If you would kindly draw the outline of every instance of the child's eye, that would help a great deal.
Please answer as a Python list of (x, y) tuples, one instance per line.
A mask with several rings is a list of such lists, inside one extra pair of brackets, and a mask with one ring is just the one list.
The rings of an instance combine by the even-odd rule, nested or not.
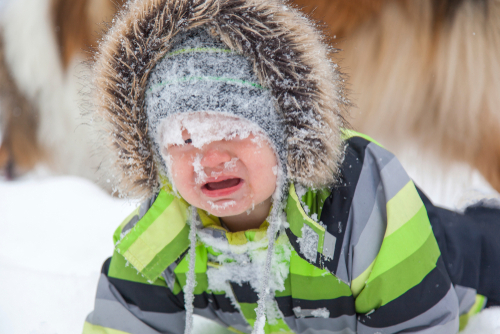
[(188, 138), (190, 139), (186, 139), (185, 142), (187, 144), (191, 144), (192, 143), (192, 139)]

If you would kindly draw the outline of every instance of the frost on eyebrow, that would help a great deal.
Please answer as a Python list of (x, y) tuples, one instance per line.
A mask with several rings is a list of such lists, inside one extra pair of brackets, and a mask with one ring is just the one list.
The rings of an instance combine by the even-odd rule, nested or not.
[(190, 113), (183, 113), (170, 116), (163, 120), (159, 128), (159, 138), (158, 143), (163, 147), (167, 147), (170, 145), (184, 145), (185, 141), (182, 136), (183, 130), (187, 130), (190, 135), (191, 143), (194, 147), (200, 149), (205, 145), (214, 141), (227, 140), (231, 140), (236, 138), (243, 139), (247, 138), (252, 134), (256, 137), (252, 141), (261, 145), (262, 140), (267, 140), (267, 136), (259, 126), (248, 120), (231, 115), (227, 115), (219, 112), (194, 112)]

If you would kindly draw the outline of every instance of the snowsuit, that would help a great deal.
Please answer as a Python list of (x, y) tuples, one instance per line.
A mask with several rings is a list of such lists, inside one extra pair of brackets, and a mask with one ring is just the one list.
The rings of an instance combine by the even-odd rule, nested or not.
[[(488, 240), (486, 231), (500, 233), (499, 227), (482, 229), (481, 225), (497, 223), (500, 210), (477, 207), (462, 215), (434, 207), (417, 189), (394, 156), (373, 142), (349, 132), (353, 137), (347, 139), (346, 157), (341, 168), (342, 179), (335, 188), (318, 191), (309, 190), (299, 198), (293, 183), (290, 188), (285, 212), (290, 225), (283, 238), (293, 246), (284, 291), (276, 291), (275, 302), (284, 317), (275, 324), (266, 324), (266, 333), (285, 331), (301, 333), (372, 333), (394, 333), (409, 330), (431, 333), (458, 333), (459, 320), (479, 311), (486, 305), (486, 298), (476, 291), (492, 296), (489, 305), (499, 305), (499, 283), (485, 280), (499, 276), (499, 259), (488, 255), (498, 251), (498, 247)], [(104, 264), (98, 288), (95, 309), (87, 318), (84, 333), (100, 333), (111, 328), (128, 333), (183, 333), (185, 313), (182, 288), (186, 284), (188, 237), (189, 228), (186, 224), (186, 202), (162, 190), (156, 198), (146, 202), (124, 221), (114, 235), (116, 250), (112, 258)], [(197, 247), (195, 302), (195, 313), (238, 331), (249, 333), (254, 322), (257, 294), (249, 284), (231, 284), (236, 305), (222, 291), (208, 291), (207, 272), (217, 269), (218, 264), (210, 261), (211, 248), (201, 242)], [(216, 222), (205, 216), (204, 229), (217, 238), (222, 238), (237, 244), (249, 242), (262, 237), (262, 230), (233, 233), (228, 232)], [(307, 233), (317, 247), (312, 254), (297, 241)], [(465, 240), (468, 246), (467, 251), (460, 242)], [(433, 228), (440, 242), (436, 241)]]
[[(297, 11), (276, 0), (138, 0), (129, 4), (101, 45), (95, 68), (99, 110), (108, 122), (111, 141), (116, 152), (115, 162), (123, 193), (149, 198), (127, 218), (114, 234), (115, 250), (113, 257), (104, 264), (98, 287), (95, 308), (86, 321), (83, 333), (183, 333), (189, 306), (194, 306), (194, 313), (212, 319), (237, 332), (250, 333), (257, 320), (256, 307), (264, 299), (257, 293), (259, 277), (247, 270), (263, 256), (272, 255), (274, 259), (270, 279), (275, 287), (270, 304), (266, 306), (268, 320), (264, 326), (264, 333), (394, 333), (398, 332), (455, 333), (459, 330), (459, 318), (500, 302), (498, 276), (500, 253), (492, 237), (500, 234), (498, 223), (499, 210), (477, 207), (462, 215), (435, 208), (415, 186), (393, 155), (367, 137), (346, 129), (343, 120), (348, 103), (344, 95), (342, 76), (328, 58), (328, 49), (310, 23)], [(209, 84), (214, 93), (203, 100), (213, 106), (220, 92), (257, 89), (268, 92), (283, 122), (286, 141), (278, 155), (283, 156), (286, 179), (282, 210), (287, 218), (276, 234), (268, 233), (277, 223), (271, 220), (254, 230), (232, 233), (225, 230), (218, 219), (200, 210), (194, 212), (201, 221), (194, 244), (189, 236), (195, 226), (189, 217), (190, 205), (162, 183), (166, 175), (148, 116), (145, 99), (149, 77), (158, 62), (167, 56), (196, 57), (208, 52), (212, 56), (231, 52), (246, 56), (259, 82), (215, 76), (194, 77), (188, 67), (180, 77), (158, 83), (163, 86)], [(171, 51), (177, 34), (204, 27), (229, 49), (203, 48)], [(178, 101), (194, 109), (200, 96), (179, 90)], [(221, 278), (230, 268), (248, 272), (248, 281), (236, 276), (227, 282)], [(190, 289), (189, 254), (194, 254), (194, 291)], [(282, 208), (280, 202), (273, 202), (273, 209)], [(185, 302), (193, 292), (194, 303)], [(274, 241), (271, 252), (266, 240)]]

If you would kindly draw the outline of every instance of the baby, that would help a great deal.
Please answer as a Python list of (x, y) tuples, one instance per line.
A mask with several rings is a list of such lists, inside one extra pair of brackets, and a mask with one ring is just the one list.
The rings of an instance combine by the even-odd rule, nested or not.
[(494, 236), (500, 234), (500, 210), (477, 204), (462, 215), (434, 207), (412, 182), (396, 158), (373, 140), (349, 129), (343, 120), (347, 102), (343, 94), (343, 79), (329, 59), (328, 50), (310, 22), (295, 10), (276, 0), (138, 0), (130, 3), (102, 43), (95, 68), (100, 110), (108, 122), (123, 193), (145, 199), (114, 233), (115, 253), (104, 264), (98, 287), (95, 308), (85, 322), (84, 333), (191, 333), (194, 314), (209, 318), (237, 333), (457, 333), (469, 316), (487, 306), (500, 304), (500, 252)]

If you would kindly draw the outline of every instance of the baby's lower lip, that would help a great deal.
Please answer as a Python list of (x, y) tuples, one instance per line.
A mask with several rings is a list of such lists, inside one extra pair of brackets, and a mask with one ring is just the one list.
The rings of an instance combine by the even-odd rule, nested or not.
[(229, 195), (235, 192), (241, 188), (244, 182), (242, 178), (231, 178), (233, 179), (228, 179), (218, 182), (209, 182), (202, 186), (201, 190), (206, 196), (211, 197), (220, 197)]

